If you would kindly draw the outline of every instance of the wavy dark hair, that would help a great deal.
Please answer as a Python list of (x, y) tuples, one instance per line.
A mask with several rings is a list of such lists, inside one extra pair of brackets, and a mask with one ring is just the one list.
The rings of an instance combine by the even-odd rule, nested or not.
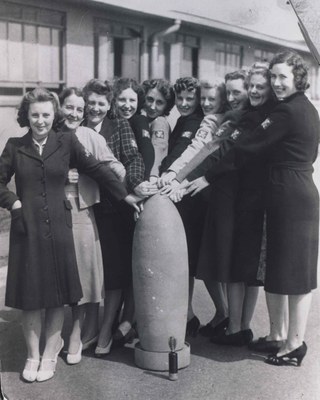
[(170, 82), (164, 79), (152, 79), (150, 80), (146, 80), (142, 83), (143, 89), (144, 87), (145, 94), (147, 97), (149, 91), (153, 89), (157, 89), (161, 94), (165, 100), (166, 102), (166, 106), (164, 111), (164, 115), (168, 116), (175, 103), (175, 96), (173, 88)]
[(54, 114), (54, 119), (52, 127), (55, 131), (60, 128), (63, 120), (63, 116), (60, 110), (60, 106), (59, 101), (57, 94), (50, 91), (46, 89), (41, 87), (37, 87), (31, 91), (27, 92), (23, 97), (18, 110), (17, 117), (17, 121), (21, 127), (30, 127), (28, 115), (30, 104), (45, 102), (50, 102), (53, 104)]
[(292, 72), (294, 76), (294, 83), (297, 90), (303, 92), (309, 88), (308, 77), (308, 67), (306, 63), (302, 57), (296, 52), (292, 50), (286, 50), (275, 54), (270, 63), (269, 69), (271, 70), (275, 64), (285, 63), (289, 66), (292, 66)]
[(97, 79), (91, 79), (91, 80), (87, 82), (85, 86), (83, 88), (83, 93), (85, 101), (86, 102), (87, 102), (89, 94), (92, 92), (97, 94), (100, 95), (104, 95), (109, 103), (111, 103), (113, 96), (113, 92), (112, 85), (108, 80), (104, 81)]
[(228, 103), (227, 98), (226, 86), (225, 83), (212, 83), (208, 81), (204, 80), (200, 81), (200, 85), (201, 89), (217, 89), (215, 90), (219, 93), (220, 101), (220, 105), (218, 111), (218, 113), (224, 113), (229, 110), (231, 109)]
[(145, 99), (145, 94), (143, 86), (141, 85), (135, 80), (131, 78), (114, 78), (113, 83), (113, 99), (111, 109), (112, 107), (112, 114), (114, 115), (118, 115), (117, 107), (116, 105), (116, 101), (119, 96), (123, 90), (130, 88), (137, 94), (137, 98), (138, 104), (136, 113), (140, 114), (141, 110), (143, 107)]
[(197, 78), (191, 77), (185, 77), (181, 78), (178, 78), (175, 83), (174, 85), (174, 89), (175, 93), (180, 93), (185, 90), (190, 91), (195, 90), (195, 92), (199, 102), (200, 102), (200, 82)]

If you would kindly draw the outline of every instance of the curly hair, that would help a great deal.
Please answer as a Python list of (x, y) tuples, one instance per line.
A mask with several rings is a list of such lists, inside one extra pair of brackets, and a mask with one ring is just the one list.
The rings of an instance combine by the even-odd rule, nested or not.
[(199, 102), (200, 102), (200, 82), (197, 78), (191, 77), (185, 77), (181, 78), (178, 78), (175, 83), (174, 85), (174, 89), (175, 93), (180, 93), (185, 90), (190, 91), (195, 90), (195, 92)]
[(86, 102), (88, 101), (88, 97), (91, 92), (95, 93), (99, 95), (104, 95), (109, 103), (111, 103), (113, 96), (113, 91), (111, 83), (108, 80), (104, 81), (97, 79), (91, 79), (91, 80), (87, 82), (83, 89), (83, 93), (85, 101)]
[(121, 92), (129, 88), (131, 88), (137, 95), (138, 104), (136, 113), (140, 113), (143, 107), (145, 99), (145, 94), (144, 89), (136, 80), (129, 78), (115, 78), (113, 82), (113, 95), (114, 95), (112, 104), (113, 112), (113, 113), (117, 113), (116, 101), (119, 96), (120, 96)]
[(54, 112), (54, 119), (52, 127), (55, 130), (60, 128), (63, 118), (60, 108), (59, 100), (57, 94), (50, 91), (46, 89), (41, 87), (37, 87), (31, 91), (27, 92), (23, 97), (18, 110), (17, 117), (17, 121), (21, 127), (30, 127), (28, 115), (30, 104), (45, 102), (51, 102), (53, 106)]
[(175, 103), (175, 96), (173, 88), (169, 81), (168, 81), (164, 79), (152, 79), (150, 80), (145, 80), (142, 84), (143, 88), (147, 97), (149, 91), (153, 89), (157, 89), (161, 94), (165, 100), (166, 102), (166, 106), (164, 111), (164, 115), (168, 116)]
[(292, 71), (294, 78), (294, 83), (297, 90), (303, 92), (309, 88), (308, 77), (308, 67), (306, 63), (302, 57), (296, 52), (292, 50), (285, 50), (285, 51), (277, 53), (273, 58), (270, 63), (269, 69), (271, 70), (275, 64), (285, 63), (289, 66), (292, 66)]
[(244, 87), (247, 91), (248, 87), (248, 71), (244, 69), (241, 69), (236, 71), (228, 73), (225, 76), (225, 83), (228, 81), (241, 79), (244, 83)]
[(68, 87), (64, 89), (63, 90), (59, 95), (60, 106), (61, 104), (62, 106), (66, 98), (72, 95), (77, 95), (75, 96), (84, 98), (84, 96), (83, 92), (80, 88), (74, 87)]
[(229, 110), (230, 110), (230, 106), (228, 103), (227, 99), (227, 95), (225, 83), (214, 83), (204, 80), (200, 82), (200, 85), (201, 89), (216, 89), (216, 90), (219, 94), (220, 101), (220, 105), (218, 111), (218, 113), (224, 113)]

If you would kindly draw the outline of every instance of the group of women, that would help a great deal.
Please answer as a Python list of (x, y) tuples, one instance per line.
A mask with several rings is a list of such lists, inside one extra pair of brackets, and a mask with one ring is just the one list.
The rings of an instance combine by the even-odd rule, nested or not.
[[(131, 251), (134, 226), (146, 198), (159, 192), (170, 197), (176, 204), (186, 231), (189, 260), (189, 301), (186, 334), (196, 336), (198, 332), (217, 344), (238, 346), (249, 345), (249, 349), (270, 353), (266, 361), (272, 365), (300, 364), (307, 351), (304, 336), (312, 291), (316, 286), (319, 206), (318, 194), (312, 179), (312, 165), (317, 155), (320, 123), (318, 113), (304, 93), (308, 86), (306, 64), (297, 53), (286, 51), (276, 55), (270, 64), (257, 63), (248, 71), (240, 70), (227, 74), (224, 83), (201, 82), (191, 77), (179, 78), (173, 87), (164, 79), (152, 79), (139, 84), (134, 79), (118, 78), (112, 84), (92, 78), (82, 89), (66, 88), (58, 96), (39, 87), (25, 95), (18, 111), (18, 123), (30, 129), (24, 137), (9, 139), (0, 158), (0, 206), (9, 209), (12, 217), (6, 295), (6, 306), (22, 309), (22, 325), (28, 353), (22, 376), (28, 382), (48, 380), (54, 375), (58, 356), (64, 345), (61, 333), (64, 317), (64, 304), (72, 307), (73, 322), (68, 345), (67, 363), (80, 363), (82, 351), (95, 344), (95, 356), (103, 356), (134, 338), (134, 304), (131, 274)], [(215, 306), (215, 314), (210, 322), (202, 327), (192, 308), (192, 297), (195, 277), (203, 280)], [(250, 326), (260, 285), (265, 286), (270, 325), (269, 335), (254, 341)], [(172, 131), (166, 118), (175, 104), (180, 115)], [(16, 193), (9, 190), (7, 184), (15, 174)], [(43, 326), (45, 341), (44, 351), (40, 357), (40, 339)], [(104, 299), (103, 317), (99, 320), (99, 304)]]

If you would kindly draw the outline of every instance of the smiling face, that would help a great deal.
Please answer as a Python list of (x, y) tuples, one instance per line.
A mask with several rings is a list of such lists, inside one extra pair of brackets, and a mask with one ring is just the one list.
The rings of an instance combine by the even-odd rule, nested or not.
[(219, 109), (221, 105), (221, 101), (220, 94), (216, 87), (214, 88), (201, 88), (201, 93), (200, 102), (204, 115), (206, 115), (218, 113)]
[(167, 102), (164, 97), (161, 93), (157, 88), (151, 88), (147, 93), (145, 99), (145, 104), (144, 108), (146, 112), (149, 119), (154, 119), (164, 114), (167, 104)]
[(54, 108), (52, 102), (47, 101), (45, 102), (41, 102), (31, 103), (29, 107), (28, 114), (28, 118), (33, 137), (37, 140), (44, 139), (48, 134), (52, 127), (55, 115), (54, 112)]
[(227, 100), (229, 104), (233, 110), (242, 110), (246, 108), (248, 103), (248, 94), (246, 89), (244, 85), (244, 80), (242, 79), (235, 79), (231, 80), (227, 80), (226, 82)]
[(65, 118), (64, 124), (68, 129), (73, 130), (77, 129), (83, 120), (85, 103), (83, 97), (80, 97), (75, 94), (71, 94), (71, 95), (65, 98), (62, 105), (61, 104), (61, 109)]
[(136, 113), (138, 106), (138, 96), (136, 92), (131, 88), (126, 88), (128, 89), (123, 90), (117, 97), (115, 102), (118, 110), (119, 115), (123, 118), (128, 119), (129, 119)]
[(249, 97), (250, 103), (253, 107), (257, 107), (261, 106), (270, 98), (271, 94), (271, 88), (266, 78), (260, 74), (253, 74), (250, 79), (248, 91), (248, 95)]
[(271, 85), (274, 92), (278, 99), (282, 100), (297, 92), (294, 80), (294, 75), (292, 71), (292, 66), (290, 66), (285, 63), (281, 63), (277, 64), (274, 64), (271, 70)]
[(190, 115), (195, 111), (198, 106), (198, 100), (195, 88), (190, 91), (186, 90), (182, 90), (180, 93), (176, 93), (175, 96), (175, 104), (181, 116), (186, 116)]
[(94, 92), (89, 92), (86, 106), (88, 126), (89, 127), (93, 128), (103, 121), (107, 114), (110, 108), (110, 104), (105, 95), (101, 95)]

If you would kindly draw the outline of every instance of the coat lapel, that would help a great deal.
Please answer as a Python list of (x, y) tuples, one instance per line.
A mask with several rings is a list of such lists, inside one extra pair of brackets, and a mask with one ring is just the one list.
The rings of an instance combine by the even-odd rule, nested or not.
[(32, 139), (32, 134), (30, 129), (28, 132), (28, 133), (21, 138), (22, 142), (22, 144), (19, 148), (19, 151), (26, 155), (30, 157), (38, 160), (42, 160), (42, 159), (34, 145)]
[(55, 153), (58, 148), (60, 148), (61, 144), (61, 140), (60, 135), (58, 135), (55, 131), (51, 130), (49, 133), (47, 141), (43, 151), (42, 157), (43, 159), (44, 160), (48, 158), (54, 153)]

